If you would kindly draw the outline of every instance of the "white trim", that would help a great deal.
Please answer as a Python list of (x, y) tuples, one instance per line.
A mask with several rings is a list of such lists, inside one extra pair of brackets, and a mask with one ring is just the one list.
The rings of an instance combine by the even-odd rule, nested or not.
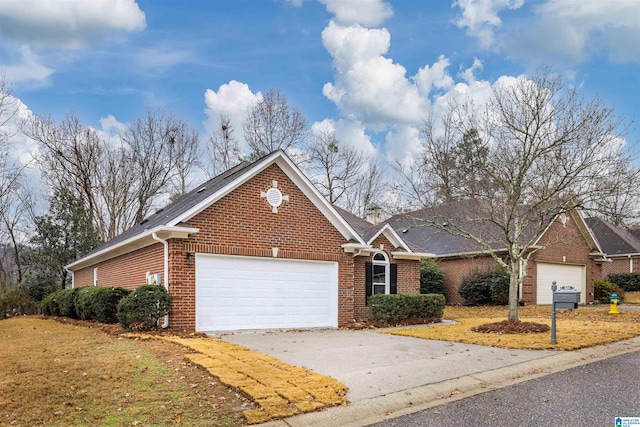
[(233, 180), (216, 192), (205, 199), (195, 206), (169, 222), (168, 225), (173, 226), (187, 221), (223, 197), (260, 173), (273, 164), (277, 164), (280, 168), (287, 176), (321, 212), (343, 236), (347, 240), (355, 240), (364, 245), (365, 243), (360, 236), (338, 213), (335, 209), (320, 193), (311, 182), (289, 158), (281, 151), (277, 151), (270, 156), (263, 159), (259, 165), (254, 167), (248, 172), (243, 174), (240, 178)]
[[(375, 290), (376, 284), (380, 285), (380, 283), (376, 283), (374, 278), (375, 266), (384, 266), (385, 270), (384, 274), (385, 280), (385, 290), (384, 294), (390, 294), (390, 271), (391, 273), (390, 265), (390, 261), (388, 255), (383, 251), (378, 251), (374, 253), (373, 252), (371, 261), (372, 263), (372, 291), (371, 289), (372, 295), (376, 295)], [(384, 261), (376, 260), (375, 257), (380, 254), (382, 254), (384, 258)]]
[(97, 266), (93, 268), (93, 287), (98, 286), (98, 268)]
[(395, 251), (390, 253), (394, 259), (415, 260), (420, 260), (424, 258), (433, 258), (437, 257), (434, 253), (424, 253), (412, 252), (410, 253), (402, 251)]
[(408, 252), (413, 252), (409, 246), (406, 243), (388, 223), (387, 223), (366, 243), (370, 244), (383, 233), (391, 243), (396, 247), (401, 247)]
[(71, 273), (71, 288), (75, 288), (75, 273), (73, 271), (69, 272)]
[(177, 238), (186, 238), (191, 234), (197, 233), (200, 229), (191, 227), (165, 226), (159, 226), (155, 228), (136, 235), (130, 238), (92, 254), (84, 257), (64, 267), (70, 271), (74, 271), (130, 252), (157, 243), (152, 236), (155, 233), (162, 236), (164, 239)]

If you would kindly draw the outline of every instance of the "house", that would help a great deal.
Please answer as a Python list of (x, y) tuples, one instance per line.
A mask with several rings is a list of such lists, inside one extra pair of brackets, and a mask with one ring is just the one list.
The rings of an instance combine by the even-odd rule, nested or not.
[[(540, 224), (544, 232), (535, 240), (533, 247), (537, 250), (532, 255), (526, 267), (526, 276), (519, 291), (519, 297), (531, 304), (551, 304), (552, 300), (551, 284), (554, 280), (559, 285), (569, 285), (581, 290), (581, 303), (593, 302), (593, 281), (601, 277), (602, 267), (608, 260), (581, 214), (576, 211), (551, 218)], [(435, 219), (427, 209), (391, 217), (388, 222), (411, 247), (416, 252), (432, 252), (445, 273), (445, 287), (448, 304), (462, 304), (463, 300), (458, 291), (463, 279), (476, 271), (487, 272), (496, 268), (497, 263), (482, 246), (469, 239), (449, 233), (441, 228), (428, 224)], [(473, 217), (474, 205), (468, 201), (461, 201), (439, 207), (449, 212), (442, 212), (437, 218), (467, 218), (466, 229), (473, 229), (475, 235), (479, 235), (496, 253), (506, 256), (508, 252), (500, 237), (500, 229), (488, 221)], [(535, 237), (536, 233), (530, 227), (524, 230), (524, 242)], [(451, 224), (440, 223), (445, 228)], [(462, 211), (466, 215), (457, 215)]]
[(166, 287), (171, 297), (168, 327), (201, 331), (278, 328), (334, 327), (370, 317), (365, 297), (377, 293), (419, 293), (419, 260), (429, 254), (420, 252), (406, 242), (387, 224), (374, 226), (330, 204), (282, 151), (276, 151), (252, 163), (244, 162), (205, 183), (80, 259), (67, 266), (73, 277), (73, 286), (119, 286), (131, 289), (145, 283), (155, 283)]
[(602, 219), (596, 218), (587, 218), (586, 221), (607, 256), (613, 262), (603, 265), (602, 278), (613, 273), (621, 273), (640, 272), (640, 233), (636, 230), (630, 230), (618, 227)]

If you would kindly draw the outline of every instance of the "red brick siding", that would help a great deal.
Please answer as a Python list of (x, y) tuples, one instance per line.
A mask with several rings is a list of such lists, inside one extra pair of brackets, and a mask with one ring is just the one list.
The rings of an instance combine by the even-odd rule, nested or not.
[(464, 278), (476, 271), (489, 272), (496, 268), (496, 263), (494, 259), (489, 256), (483, 256), (481, 257), (458, 258), (452, 259), (442, 259), (439, 263), (445, 274), (445, 293), (447, 304), (462, 304), (463, 300), (459, 293), (460, 286)]
[(608, 274), (623, 273), (628, 273), (632, 272), (631, 267), (633, 268), (633, 272), (640, 272), (640, 256), (632, 256), (633, 262), (632, 266), (628, 257), (622, 258), (612, 258), (612, 262), (602, 264), (602, 278), (606, 277)]
[[(134, 289), (139, 286), (145, 284), (146, 276), (147, 271), (153, 274), (159, 273), (164, 276), (163, 251), (163, 246), (160, 242), (147, 247), (142, 248), (127, 254), (116, 257), (98, 264), (98, 286), (114, 287), (119, 286), (128, 289)], [(96, 266), (91, 266), (74, 272), (74, 287), (80, 287), (93, 284), (93, 268)]]
[[(195, 263), (187, 266), (186, 253), (201, 253), (272, 257), (272, 247), (278, 247), (278, 258), (306, 259), (338, 262), (338, 321), (341, 326), (354, 319), (353, 296), (353, 256), (345, 253), (340, 245), (346, 242), (344, 238), (277, 165), (272, 165), (188, 221), (185, 225), (199, 228), (200, 232), (187, 239), (171, 242), (170, 278), (172, 298), (171, 327), (183, 329), (195, 329)], [(274, 179), (278, 182), (278, 188), (290, 199), (278, 208), (278, 213), (272, 213), (272, 208), (260, 194), (270, 188)]]
[(536, 262), (551, 262), (565, 264), (582, 265), (586, 266), (586, 302), (593, 301), (592, 293), (594, 276), (599, 276), (599, 268), (589, 256), (590, 247), (571, 216), (569, 214), (567, 222), (563, 225), (557, 218), (540, 240), (540, 245), (545, 247), (533, 255), (527, 269), (527, 276), (523, 284), (523, 298), (529, 303), (535, 303), (537, 296), (537, 271)]
[[(601, 267), (589, 257), (590, 248), (570, 215), (565, 226), (558, 219), (554, 222), (540, 240), (540, 245), (545, 247), (533, 255), (527, 267), (527, 275), (522, 286), (522, 296), (528, 303), (535, 304), (537, 295), (537, 271), (536, 262), (551, 262), (582, 265), (586, 265), (587, 302), (593, 301), (590, 295), (593, 290), (593, 280), (601, 275)], [(440, 263), (445, 273), (445, 283), (447, 302), (451, 304), (458, 304), (463, 302), (458, 291), (463, 278), (476, 270), (489, 271), (497, 267), (492, 257), (485, 256), (469, 258), (443, 259)]]
[[(383, 234), (375, 239), (372, 245), (375, 248), (381, 248), (382, 244), (390, 263), (398, 265), (397, 283), (398, 285), (398, 293), (415, 294), (420, 293), (420, 276), (419, 261), (415, 260), (395, 260), (390, 253), (396, 249)], [(361, 256), (356, 257), (354, 264), (354, 291), (355, 299), (354, 316), (356, 320), (369, 320), (371, 317), (371, 310), (366, 305), (366, 263), (372, 261), (373, 255), (365, 257)]]

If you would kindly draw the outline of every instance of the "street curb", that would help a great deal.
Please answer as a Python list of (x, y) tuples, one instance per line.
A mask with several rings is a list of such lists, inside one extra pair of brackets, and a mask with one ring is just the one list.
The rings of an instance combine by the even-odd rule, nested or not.
[(364, 426), (420, 411), (490, 391), (498, 389), (601, 360), (635, 351), (640, 350), (640, 336), (631, 339), (584, 349), (563, 352), (526, 362), (414, 388), (352, 403), (347, 406), (329, 408), (323, 411), (303, 414), (280, 420), (259, 424), (264, 427), (296, 427), (338, 425), (346, 427), (357, 427)]

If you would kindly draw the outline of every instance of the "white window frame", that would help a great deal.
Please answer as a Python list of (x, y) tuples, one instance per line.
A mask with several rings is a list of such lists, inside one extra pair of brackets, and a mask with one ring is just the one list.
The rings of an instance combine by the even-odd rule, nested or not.
[(98, 286), (98, 267), (94, 267), (93, 272), (93, 286)]
[[(375, 274), (373, 274), (376, 266), (383, 266), (385, 270), (385, 289), (384, 294), (390, 294), (390, 264), (389, 259), (387, 255), (384, 251), (380, 251), (373, 254), (372, 261), (372, 295), (376, 295), (375, 290), (376, 284), (379, 285), (382, 283), (375, 281)], [(376, 260), (376, 257), (381, 254), (384, 260)]]

